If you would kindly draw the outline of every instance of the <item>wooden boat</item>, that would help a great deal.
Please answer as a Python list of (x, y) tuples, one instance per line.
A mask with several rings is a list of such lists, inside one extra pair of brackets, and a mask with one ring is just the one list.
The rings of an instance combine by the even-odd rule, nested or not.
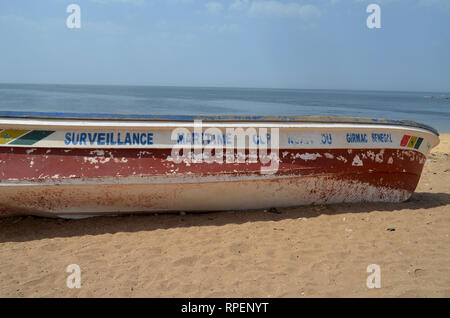
[[(159, 116), (47, 113), (0, 112), (0, 214), (26, 214), (50, 216), (73, 216), (165, 211), (207, 211), (253, 209), (302, 205), (369, 201), (400, 202), (408, 199), (416, 189), (428, 152), (439, 143), (439, 132), (426, 125), (409, 121), (335, 117), (255, 116)], [(245, 144), (236, 141), (243, 133)]]

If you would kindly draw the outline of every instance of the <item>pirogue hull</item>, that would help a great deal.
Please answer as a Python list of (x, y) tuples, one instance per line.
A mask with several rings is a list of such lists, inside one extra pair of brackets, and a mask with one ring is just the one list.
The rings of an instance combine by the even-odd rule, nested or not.
[[(316, 204), (369, 201), (400, 202), (408, 199), (416, 188), (428, 153), (439, 141), (437, 132), (430, 127), (414, 122), (331, 117), (163, 117), (134, 118), (129, 116), (88, 118), (78, 115), (63, 115), (4, 113), (0, 120), (0, 214), (23, 214), (68, 216), (128, 213), (133, 212), (206, 211), (250, 209)], [(240, 129), (247, 133), (247, 144), (225, 150), (231, 140), (226, 129)], [(199, 153), (193, 147), (186, 157), (175, 158), (173, 148), (201, 145)], [(215, 149), (208, 155), (204, 150), (206, 144)], [(202, 120), (201, 127), (193, 120)], [(223, 146), (223, 155), (216, 150)]]

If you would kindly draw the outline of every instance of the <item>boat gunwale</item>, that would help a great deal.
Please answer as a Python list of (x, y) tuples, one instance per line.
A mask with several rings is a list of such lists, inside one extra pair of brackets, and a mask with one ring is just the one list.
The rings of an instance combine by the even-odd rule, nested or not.
[(70, 121), (75, 120), (103, 121), (107, 120), (128, 121), (138, 121), (143, 122), (148, 121), (165, 122), (163, 121), (184, 122), (190, 122), (198, 120), (209, 122), (277, 122), (287, 123), (289, 122), (296, 123), (323, 123), (328, 124), (332, 123), (341, 124), (354, 124), (383, 125), (421, 128), (431, 132), (440, 137), (439, 132), (434, 128), (428, 125), (422, 123), (409, 120), (404, 120), (377, 118), (353, 117), (331, 116), (299, 116), (291, 115), (275, 116), (253, 115), (157, 115), (135, 114), (117, 114), (95, 113), (36, 112), (14, 111), (0, 111), (0, 118), (11, 119), (22, 119), (53, 120), (57, 119)]

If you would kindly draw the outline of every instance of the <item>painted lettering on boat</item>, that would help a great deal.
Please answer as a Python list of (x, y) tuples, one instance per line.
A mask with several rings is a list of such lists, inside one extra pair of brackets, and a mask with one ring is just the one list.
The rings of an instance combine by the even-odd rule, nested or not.
[(100, 146), (109, 145), (113, 146), (116, 145), (153, 145), (153, 133), (127, 132), (126, 133), (104, 132), (95, 133), (89, 132), (67, 132), (65, 135), (65, 141), (64, 141), (66, 145), (96, 145)]
[(324, 133), (326, 134), (321, 134), (322, 138), (322, 144), (331, 144), (333, 143), (332, 134), (330, 133)]
[[(215, 134), (204, 132), (201, 133), (194, 132), (190, 133), (178, 133), (176, 140), (177, 144), (190, 145), (233, 145), (233, 133)], [(269, 144), (271, 138), (271, 134), (267, 133), (264, 137), (264, 135), (254, 134), (251, 137), (251, 142), (255, 145), (262, 145)]]
[(385, 133), (372, 133), (372, 142), (375, 143), (392, 143), (392, 138), (391, 134)]
[(314, 140), (312, 139), (305, 138), (292, 136), (288, 136), (287, 139), (289, 145), (295, 145), (293, 144), (300, 145), (310, 145), (314, 144)]
[(346, 135), (346, 139), (348, 143), (368, 143), (368, 138), (367, 133), (347, 133)]

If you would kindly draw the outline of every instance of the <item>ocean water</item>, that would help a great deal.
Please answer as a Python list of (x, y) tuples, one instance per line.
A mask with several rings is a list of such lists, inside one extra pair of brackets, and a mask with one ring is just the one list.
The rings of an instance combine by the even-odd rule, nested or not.
[(349, 116), (377, 118), (413, 120), (432, 126), (442, 133), (450, 133), (450, 93), (366, 91), (325, 90), (277, 89), (174, 87), (140, 86), (115, 86), (0, 84), (0, 111), (24, 111), (94, 113), (172, 115), (298, 115)]

